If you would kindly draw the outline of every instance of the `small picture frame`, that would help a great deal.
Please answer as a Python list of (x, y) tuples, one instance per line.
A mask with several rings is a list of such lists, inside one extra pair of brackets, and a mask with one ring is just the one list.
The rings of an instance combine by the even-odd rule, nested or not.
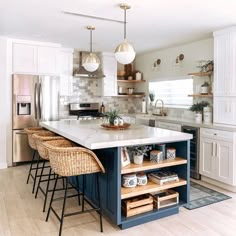
[(121, 147), (121, 166), (124, 167), (130, 164), (130, 158), (126, 147)]

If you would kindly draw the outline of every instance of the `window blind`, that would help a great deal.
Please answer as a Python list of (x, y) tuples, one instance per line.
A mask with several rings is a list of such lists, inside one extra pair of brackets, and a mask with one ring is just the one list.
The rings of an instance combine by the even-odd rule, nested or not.
[(150, 82), (149, 85), (149, 92), (155, 94), (155, 101), (158, 99), (162, 99), (164, 103), (165, 107), (182, 108), (189, 108), (193, 103), (193, 99), (192, 97), (188, 97), (188, 94), (193, 94), (193, 81), (192, 77), (187, 79), (175, 80), (162, 81), (158, 82)]

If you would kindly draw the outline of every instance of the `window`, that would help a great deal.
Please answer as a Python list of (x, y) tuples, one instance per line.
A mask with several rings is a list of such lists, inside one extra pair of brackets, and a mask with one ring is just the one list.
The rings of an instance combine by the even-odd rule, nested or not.
[(149, 92), (155, 94), (155, 100), (160, 99), (162, 99), (165, 105), (165, 107), (180, 108), (189, 108), (193, 103), (193, 99), (192, 97), (188, 97), (188, 94), (193, 94), (193, 81), (192, 77), (187, 79), (171, 80), (166, 81), (154, 82), (150, 82), (149, 85)]

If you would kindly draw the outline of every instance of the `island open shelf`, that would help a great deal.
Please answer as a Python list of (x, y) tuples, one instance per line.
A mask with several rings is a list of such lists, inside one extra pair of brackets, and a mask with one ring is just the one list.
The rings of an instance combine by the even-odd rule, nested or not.
[(173, 166), (185, 164), (187, 163), (187, 160), (183, 158), (179, 157), (177, 157), (173, 160), (165, 160), (159, 163), (154, 163), (146, 160), (141, 164), (139, 165), (132, 163), (127, 166), (123, 167), (121, 171), (121, 174), (125, 174), (133, 172), (145, 171), (147, 170), (160, 168)]
[(179, 179), (179, 181), (175, 181), (173, 182), (167, 183), (160, 185), (155, 183), (151, 181), (148, 182), (147, 185), (141, 186), (137, 186), (134, 188), (126, 188), (122, 187), (121, 190), (121, 199), (124, 199), (141, 195), (149, 193), (163, 190), (177, 187), (182, 186), (187, 184), (187, 181), (182, 179)]

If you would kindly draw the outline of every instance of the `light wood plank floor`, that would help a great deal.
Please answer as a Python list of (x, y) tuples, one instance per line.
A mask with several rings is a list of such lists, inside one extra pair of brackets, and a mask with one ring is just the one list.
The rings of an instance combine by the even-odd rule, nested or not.
[[(63, 236), (71, 236), (78, 235), (82, 236), (99, 235), (132, 235), (134, 236), (143, 235), (174, 236), (172, 235), (189, 236), (199, 236), (203, 235), (212, 236), (236, 236), (236, 194), (217, 188), (211, 187), (216, 190), (232, 196), (232, 199), (221, 202), (194, 210), (188, 210), (184, 208), (180, 208), (180, 213), (169, 217), (154, 221), (122, 231), (118, 227), (113, 225), (104, 218), (104, 234), (99, 233), (99, 221), (96, 213), (90, 214), (84, 214), (79, 216), (69, 217), (65, 219), (63, 229)], [(32, 185), (32, 181), (26, 186), (26, 178), (29, 165), (21, 165), (23, 166), (14, 167), (3, 170), (0, 170), (0, 236), (51, 236), (58, 235), (59, 223), (52, 213), (49, 220), (45, 222), (46, 213), (42, 212), (43, 199), (41, 193), (36, 200), (31, 193)], [(77, 201), (70, 199), (67, 205), (70, 211), (77, 205)], [(60, 202), (56, 202), (56, 207), (60, 208)], [(206, 184), (204, 186), (210, 186)]]

